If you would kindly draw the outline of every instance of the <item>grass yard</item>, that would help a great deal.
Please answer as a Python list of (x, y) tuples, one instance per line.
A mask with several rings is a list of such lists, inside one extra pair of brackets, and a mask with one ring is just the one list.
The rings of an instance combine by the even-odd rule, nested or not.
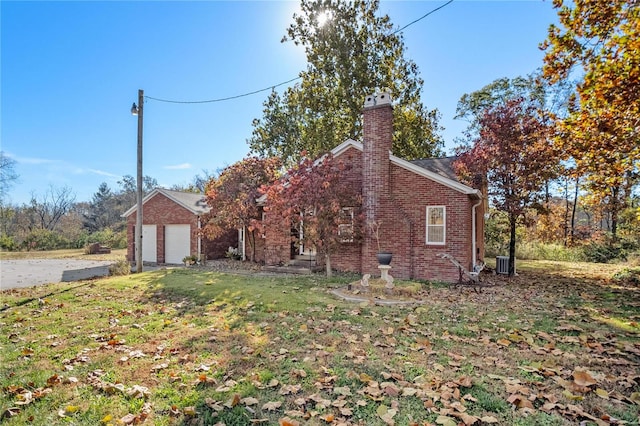
[(226, 274), (199, 268), (180, 268), (84, 282), (66, 283), (0, 293), (0, 377), (2, 421), (8, 424), (49, 424), (264, 425), (577, 425), (640, 424), (640, 288), (617, 284), (609, 279), (619, 266), (520, 261), (518, 278), (487, 277), (492, 286), (479, 295), (469, 289), (453, 290), (441, 285), (421, 283), (428, 303), (410, 307), (387, 307), (343, 302), (327, 291), (353, 281), (355, 277), (282, 277)]

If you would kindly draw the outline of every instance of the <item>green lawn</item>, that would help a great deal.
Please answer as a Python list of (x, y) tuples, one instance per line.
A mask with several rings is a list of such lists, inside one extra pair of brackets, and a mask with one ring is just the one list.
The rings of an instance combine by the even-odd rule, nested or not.
[(640, 412), (640, 289), (622, 286), (608, 279), (619, 267), (533, 262), (520, 262), (518, 278), (486, 277), (492, 286), (480, 294), (423, 283), (424, 305), (397, 308), (342, 302), (327, 291), (355, 279), (343, 276), (328, 280), (319, 276), (290, 278), (226, 274), (195, 268), (161, 270), (134, 275), (0, 292), (0, 378), (2, 419), (8, 424), (143, 424), (307, 425), (429, 425), (484, 424), (525, 425), (638, 424)]

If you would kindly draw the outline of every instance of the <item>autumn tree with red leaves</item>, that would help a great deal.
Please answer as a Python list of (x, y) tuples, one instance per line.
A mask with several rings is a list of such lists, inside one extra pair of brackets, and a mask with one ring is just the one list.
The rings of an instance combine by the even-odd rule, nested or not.
[(304, 244), (315, 248), (318, 254), (324, 256), (327, 276), (332, 275), (331, 257), (342, 244), (357, 241), (361, 234), (361, 212), (362, 198), (357, 186), (346, 177), (351, 166), (335, 159), (331, 154), (326, 154), (317, 161), (305, 157), (297, 167), (287, 172), (285, 178), (266, 189), (267, 203), (265, 207), (266, 214), (264, 227), (281, 227), (283, 223), (290, 223), (292, 229), (304, 229)]
[(231, 229), (243, 229), (251, 248), (251, 261), (255, 260), (255, 228), (251, 221), (259, 216), (260, 212), (256, 200), (261, 194), (260, 190), (262, 186), (273, 183), (277, 179), (281, 163), (277, 158), (270, 158), (262, 159), (254, 157), (248, 157), (224, 169), (217, 178), (213, 178), (207, 183), (205, 194), (207, 203), (211, 208), (210, 212), (204, 217), (203, 233), (210, 239), (215, 239)]
[(491, 203), (498, 209), (507, 213), (509, 220), (510, 232), (509, 255), (509, 275), (515, 275), (515, 263), (516, 226), (525, 216), (529, 209), (541, 207), (544, 200), (545, 183), (551, 178), (550, 174), (556, 167), (558, 159), (554, 152), (553, 144), (547, 136), (547, 128), (539, 116), (535, 107), (520, 97), (488, 110), (479, 119), (479, 135), (473, 144), (459, 149), (460, 158), (455, 163), (456, 171), (464, 180), (478, 186), (485, 178)]

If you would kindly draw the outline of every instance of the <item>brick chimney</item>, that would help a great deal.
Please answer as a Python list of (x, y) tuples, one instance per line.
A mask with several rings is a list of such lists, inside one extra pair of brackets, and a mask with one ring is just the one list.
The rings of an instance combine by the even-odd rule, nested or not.
[[(384, 214), (390, 210), (390, 163), (389, 156), (392, 145), (393, 129), (393, 111), (390, 94), (386, 92), (380, 92), (366, 97), (363, 110), (363, 205), (366, 223), (376, 222), (381, 225), (379, 230), (381, 246), (389, 237), (388, 233), (391, 228), (391, 217)], [(362, 264), (363, 272), (378, 274), (376, 254), (379, 250), (371, 229), (367, 226), (365, 232), (365, 237), (362, 249)]]
[(386, 92), (379, 92), (365, 98), (363, 113), (363, 200), (366, 218), (367, 222), (380, 220), (379, 215), (382, 205), (389, 197), (389, 175), (390, 171), (389, 154), (392, 146), (393, 130), (393, 111), (390, 94)]

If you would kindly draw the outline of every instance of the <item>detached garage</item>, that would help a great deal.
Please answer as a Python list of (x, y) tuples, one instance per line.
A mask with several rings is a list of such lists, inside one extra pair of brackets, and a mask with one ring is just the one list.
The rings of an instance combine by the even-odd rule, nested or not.
[[(162, 264), (181, 264), (183, 258), (190, 255), (196, 255), (199, 259), (203, 253), (202, 238), (199, 234), (201, 226), (201, 216), (207, 213), (210, 209), (206, 203), (203, 195), (199, 194), (157, 188), (143, 199), (143, 226), (142, 239), (143, 243), (142, 252), (143, 262)], [(137, 206), (134, 206), (122, 215), (127, 218), (127, 232), (128, 242), (127, 259), (133, 262), (135, 258), (135, 227)]]

